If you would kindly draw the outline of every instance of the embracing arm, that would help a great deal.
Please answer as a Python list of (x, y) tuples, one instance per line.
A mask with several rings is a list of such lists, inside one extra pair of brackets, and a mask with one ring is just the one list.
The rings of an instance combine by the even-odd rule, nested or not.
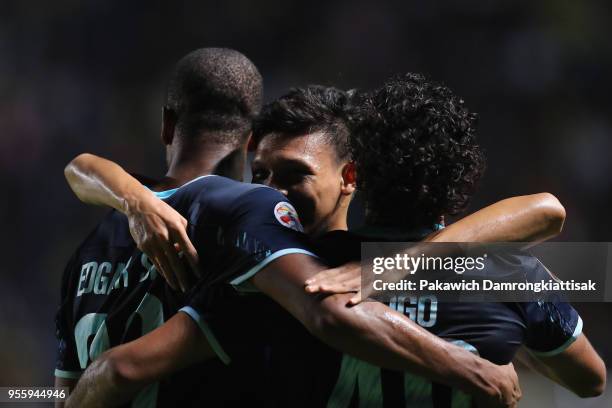
[(106, 205), (124, 213), (129, 211), (132, 203), (138, 201), (141, 195), (146, 193), (152, 194), (120, 166), (113, 162), (91, 154), (83, 153), (71, 161), (64, 169), (64, 174), (71, 188), (79, 199), (85, 203), (97, 205)]
[(181, 369), (216, 356), (197, 324), (186, 313), (178, 313), (165, 323), (146, 335), (131, 342), (112, 348), (104, 353), (89, 366), (82, 375), (66, 404), (66, 408), (75, 407), (99, 408), (120, 406), (134, 398), (137, 393), (147, 385), (168, 376)]
[(193, 270), (197, 274), (198, 255), (186, 233), (187, 220), (162, 200), (158, 199), (154, 194), (116, 163), (91, 154), (84, 153), (79, 155), (68, 164), (64, 171), (67, 182), (80, 200), (89, 204), (109, 206), (125, 214), (129, 221), (131, 235), (139, 248), (149, 256), (171, 288), (185, 290), (192, 280), (179, 257), (177, 251), (182, 251)]
[(439, 242), (521, 242), (534, 244), (552, 238), (561, 232), (565, 218), (565, 209), (554, 195), (547, 193), (529, 195), (513, 197), (499, 201), (463, 218), (443, 229), (434, 233), (427, 237), (426, 241)]
[[(565, 210), (556, 197), (548, 192), (530, 195), (513, 197), (499, 201), (457, 221), (443, 229), (432, 233), (423, 240), (424, 245), (409, 243), (405, 251), (410, 254), (448, 255), (449, 247), (437, 247), (427, 244), (431, 242), (479, 242), (483, 243), (498, 242), (523, 242), (525, 248), (558, 235), (561, 231), (565, 218)], [(371, 285), (362, 285), (361, 263), (352, 262), (341, 266), (324, 271), (307, 281), (305, 288), (308, 292), (338, 293), (357, 292), (349, 302), (355, 304), (368, 297), (372, 291)], [(405, 278), (405, 271), (397, 271), (386, 275), (387, 282), (396, 281)], [(361, 288), (366, 288), (364, 293)]]
[(308, 294), (303, 289), (303, 282), (323, 268), (310, 257), (302, 254), (294, 254), (279, 258), (252, 278), (251, 282), (260, 290), (271, 297), (298, 319), (311, 333), (333, 347), (376, 365), (394, 370), (407, 370), (432, 380), (456, 387), (486, 400), (488, 404), (513, 407), (520, 395), (517, 379), (512, 366), (497, 366), (476, 356), (464, 349), (444, 341), (423, 329), (405, 316), (378, 302), (366, 302), (352, 308), (346, 307), (350, 295), (343, 294), (326, 296)]

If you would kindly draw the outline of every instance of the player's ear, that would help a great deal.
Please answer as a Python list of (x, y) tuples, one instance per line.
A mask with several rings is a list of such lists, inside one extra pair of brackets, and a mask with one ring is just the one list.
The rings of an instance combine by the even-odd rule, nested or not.
[(164, 145), (171, 145), (174, 137), (174, 133), (176, 125), (177, 119), (176, 112), (166, 106), (162, 107), (162, 119), (161, 140)]
[(356, 176), (357, 178), (355, 163), (350, 161), (345, 163), (342, 169), (342, 193), (348, 195), (353, 194), (356, 188)]

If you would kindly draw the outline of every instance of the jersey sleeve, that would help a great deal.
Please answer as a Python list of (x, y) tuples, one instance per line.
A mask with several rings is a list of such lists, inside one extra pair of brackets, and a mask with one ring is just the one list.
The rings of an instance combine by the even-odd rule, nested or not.
[(203, 254), (210, 254), (212, 242), (217, 253), (212, 255), (214, 270), (205, 272), (205, 279), (209, 284), (222, 282), (230, 284), (239, 289), (248, 289), (247, 281), (271, 262), (283, 256), (291, 254), (303, 254), (314, 256), (309, 239), (303, 232), (297, 212), (282, 194), (272, 188), (260, 187), (246, 192), (233, 201), (227, 213), (227, 218), (213, 228), (197, 225), (194, 234), (194, 246)]
[[(553, 356), (565, 351), (582, 333), (583, 322), (577, 311), (570, 304), (559, 299), (556, 294), (552, 294), (549, 301), (530, 302), (522, 304), (526, 320), (527, 331), (524, 344), (536, 355), (541, 356)], [(536, 259), (532, 272), (535, 279), (550, 279), (550, 272)]]
[[(257, 291), (249, 285), (248, 280), (276, 259), (289, 254), (303, 254), (314, 256), (309, 240), (303, 232), (296, 210), (283, 195), (273, 189), (262, 187), (246, 192), (232, 204), (229, 220), (215, 231), (199, 226), (200, 230), (194, 233), (194, 244), (201, 254), (210, 253), (210, 242), (216, 242), (216, 258), (220, 258), (215, 269), (207, 272), (215, 277), (202, 279), (181, 311), (188, 314), (199, 326), (218, 357), (227, 364), (230, 360), (230, 356), (244, 355), (245, 337), (249, 337), (249, 343), (255, 340), (254, 332), (261, 332), (262, 324), (269, 316), (252, 312), (253, 308), (261, 312), (261, 307), (251, 308), (244, 298), (251, 296), (247, 292)], [(247, 314), (245, 307), (250, 310)], [(215, 238), (210, 235), (216, 233)], [(259, 324), (258, 329), (253, 328)]]
[(60, 296), (60, 304), (56, 314), (56, 327), (57, 347), (55, 371), (55, 376), (61, 378), (78, 379), (82, 372), (79, 362), (75, 340), (74, 333), (71, 322), (72, 309), (71, 292), (73, 289), (71, 285), (77, 264), (76, 256), (73, 256), (68, 263), (64, 271)]
[[(262, 357), (262, 352), (283, 339), (303, 338), (308, 336), (308, 332), (292, 315), (271, 299), (261, 293), (252, 293), (238, 292), (229, 285), (216, 285), (205, 289), (205, 294), (197, 304), (193, 304), (183, 307), (180, 311), (190, 316), (200, 328), (212, 349), (220, 360), (226, 364), (243, 362), (252, 358)], [(291, 335), (297, 331), (299, 335)]]

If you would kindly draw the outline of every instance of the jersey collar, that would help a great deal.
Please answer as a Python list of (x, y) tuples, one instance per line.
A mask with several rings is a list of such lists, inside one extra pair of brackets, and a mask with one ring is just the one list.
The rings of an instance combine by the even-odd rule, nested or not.
[(181, 188), (182, 188), (196, 181), (206, 177), (215, 176), (208, 174), (210, 175), (205, 175), (195, 178), (176, 188), (162, 191), (156, 191), (150, 190), (152, 189), (147, 186), (144, 187), (146, 188), (153, 192), (156, 197), (162, 199), (166, 199), (170, 197)]

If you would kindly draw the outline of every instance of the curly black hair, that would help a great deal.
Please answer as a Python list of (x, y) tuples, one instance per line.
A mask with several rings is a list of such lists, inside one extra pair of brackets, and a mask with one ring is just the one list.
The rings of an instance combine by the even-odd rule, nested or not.
[(311, 85), (304, 87), (291, 89), (288, 93), (265, 105), (253, 125), (253, 140), (256, 145), (265, 136), (271, 134), (277, 134), (288, 138), (302, 135), (308, 133), (322, 132), (327, 143), (334, 148), (338, 159), (342, 160), (348, 158), (348, 142), (349, 132), (347, 120), (347, 109), (352, 93), (331, 87), (316, 85)]
[(432, 226), (440, 216), (457, 214), (465, 209), (485, 168), (484, 154), (475, 137), (475, 127), (477, 116), (466, 108), (463, 101), (447, 87), (430, 81), (421, 75), (411, 73), (392, 78), (381, 87), (369, 93), (361, 94), (360, 102), (355, 104), (351, 119), (350, 153), (355, 161), (358, 187), (364, 197), (369, 221), (384, 225), (423, 226)]

